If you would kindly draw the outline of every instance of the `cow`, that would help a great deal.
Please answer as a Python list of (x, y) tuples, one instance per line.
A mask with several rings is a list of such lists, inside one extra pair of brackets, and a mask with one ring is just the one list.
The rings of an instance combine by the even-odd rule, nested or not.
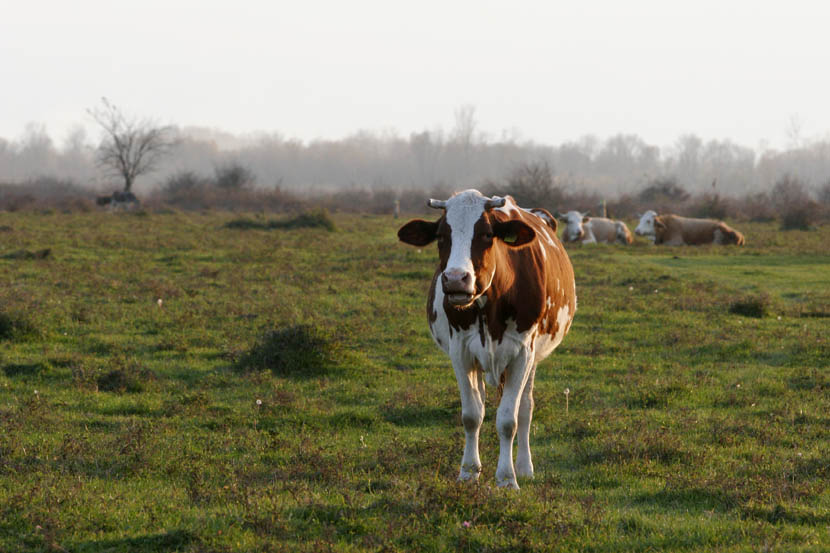
[(587, 213), (581, 213), (577, 211), (570, 211), (564, 214), (559, 213), (558, 217), (566, 222), (566, 227), (563, 233), (563, 242), (580, 242), (584, 244), (603, 242), (607, 243), (632, 244), (633, 238), (630, 231), (623, 221), (599, 217), (589, 217)]
[(654, 244), (677, 245), (726, 244), (745, 245), (745, 240), (743, 234), (727, 225), (723, 222), (710, 219), (687, 218), (672, 214), (658, 215), (654, 210), (649, 210), (642, 215), (635, 231), (636, 235), (647, 236)]
[[(518, 489), (517, 477), (533, 477), (534, 472), (529, 443), (529, 433), (534, 404), (533, 393), (536, 365), (556, 348), (570, 329), (577, 303), (573, 269), (569, 258), (556, 233), (556, 220), (544, 209), (520, 209), (510, 196), (488, 198), (476, 190), (465, 190), (444, 201), (429, 199), (428, 206), (445, 210), (437, 221), (411, 220), (399, 229), (398, 236), (402, 242), (422, 248), (437, 240), (439, 263), (432, 279), (426, 307), (428, 324), (434, 341), (450, 358), (460, 392), (465, 443), (458, 480), (475, 482), (480, 476), (479, 433), (484, 417), (485, 385), (500, 386), (502, 392), (496, 418), (500, 449), (495, 478), (499, 486)], [(515, 469), (511, 447), (518, 432), (518, 448)]]

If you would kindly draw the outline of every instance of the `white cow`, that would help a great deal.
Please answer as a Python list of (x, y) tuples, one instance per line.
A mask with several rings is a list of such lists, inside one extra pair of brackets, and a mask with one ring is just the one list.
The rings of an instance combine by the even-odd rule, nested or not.
[(558, 214), (559, 218), (566, 222), (566, 227), (563, 234), (563, 242), (581, 242), (585, 244), (602, 242), (611, 243), (630, 244), (634, 241), (630, 231), (623, 221), (599, 217), (589, 217), (587, 213), (581, 213), (577, 211), (570, 211), (565, 214)]

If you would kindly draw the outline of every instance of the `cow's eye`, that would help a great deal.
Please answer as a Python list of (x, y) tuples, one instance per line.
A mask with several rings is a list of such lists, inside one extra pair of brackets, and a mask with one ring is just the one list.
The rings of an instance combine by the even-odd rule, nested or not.
[(494, 235), (493, 234), (492, 232), (486, 232), (481, 235), (487, 240), (492, 240)]

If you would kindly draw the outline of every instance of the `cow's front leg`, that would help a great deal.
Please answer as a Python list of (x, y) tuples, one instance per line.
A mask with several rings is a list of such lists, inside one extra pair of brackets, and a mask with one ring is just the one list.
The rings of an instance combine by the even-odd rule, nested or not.
[(474, 367), (472, 363), (467, 363), (459, 356), (453, 355), (453, 365), (460, 393), (462, 406), (462, 421), (465, 432), (465, 445), (458, 479), (462, 481), (476, 481), (481, 473), (481, 464), (479, 454), (479, 435), (484, 416), (483, 380), (481, 371)]
[(516, 462), (516, 468), (517, 476), (531, 478), (534, 476), (534, 469), (531, 454), (529, 441), (531, 424), (534, 405), (533, 394), (533, 390), (536, 368), (535, 363), (531, 368), (526, 383), (522, 392), (518, 414), (518, 442)]
[(525, 348), (506, 368), (502, 398), (497, 413), (496, 421), (500, 444), (499, 458), (496, 473), (496, 481), (499, 486), (518, 489), (513, 463), (512, 447), (518, 424), (518, 414), (521, 398), (532, 369), (532, 355)]

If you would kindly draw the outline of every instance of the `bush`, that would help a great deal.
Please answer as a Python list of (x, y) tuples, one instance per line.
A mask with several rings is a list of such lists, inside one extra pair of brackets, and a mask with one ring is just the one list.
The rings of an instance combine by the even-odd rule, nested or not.
[(268, 370), (280, 376), (313, 377), (328, 373), (335, 366), (340, 346), (327, 331), (313, 325), (296, 325), (266, 332), (249, 351), (243, 354), (236, 362), (234, 366), (237, 371), (261, 371)]
[(672, 176), (668, 176), (655, 179), (649, 182), (646, 187), (638, 194), (638, 198), (641, 203), (650, 204), (658, 204), (665, 203), (676, 204), (684, 202), (690, 197), (689, 193), (678, 184), (676, 178)]
[(518, 167), (507, 177), (505, 193), (511, 195), (521, 207), (540, 207), (555, 211), (564, 202), (564, 194), (562, 188), (555, 184), (552, 170), (547, 162), (526, 163)]
[(716, 193), (705, 193), (700, 196), (696, 197), (691, 203), (689, 211), (693, 217), (711, 218), (720, 220), (732, 215), (733, 210), (730, 202)]
[(312, 210), (301, 213), (287, 220), (281, 220), (259, 221), (246, 218), (235, 219), (225, 224), (225, 228), (242, 230), (257, 229), (265, 230), (272, 229), (320, 228), (326, 229), (331, 232), (337, 229), (334, 222), (327, 210), (323, 209)]
[(25, 340), (37, 336), (39, 332), (34, 324), (21, 314), (13, 313), (0, 312), (0, 341), (4, 341)]
[(771, 302), (769, 297), (766, 293), (753, 296), (748, 296), (732, 303), (729, 308), (730, 313), (736, 314), (748, 317), (761, 318), (768, 316)]
[(163, 194), (172, 195), (193, 192), (200, 188), (204, 187), (208, 185), (208, 180), (191, 171), (180, 171), (167, 178), (163, 185), (161, 190)]
[(774, 221), (776, 217), (776, 211), (768, 194), (764, 193), (756, 193), (745, 196), (741, 201), (742, 209), (744, 217), (754, 222), (767, 222)]
[(236, 162), (232, 162), (215, 168), (215, 183), (218, 188), (226, 190), (237, 190), (249, 188), (255, 183), (256, 177), (254, 173), (246, 167)]
[(811, 199), (806, 186), (801, 180), (794, 176), (785, 173), (776, 183), (771, 192), (772, 199), (779, 208), (782, 230), (808, 230), (817, 219), (819, 214), (818, 205)]

